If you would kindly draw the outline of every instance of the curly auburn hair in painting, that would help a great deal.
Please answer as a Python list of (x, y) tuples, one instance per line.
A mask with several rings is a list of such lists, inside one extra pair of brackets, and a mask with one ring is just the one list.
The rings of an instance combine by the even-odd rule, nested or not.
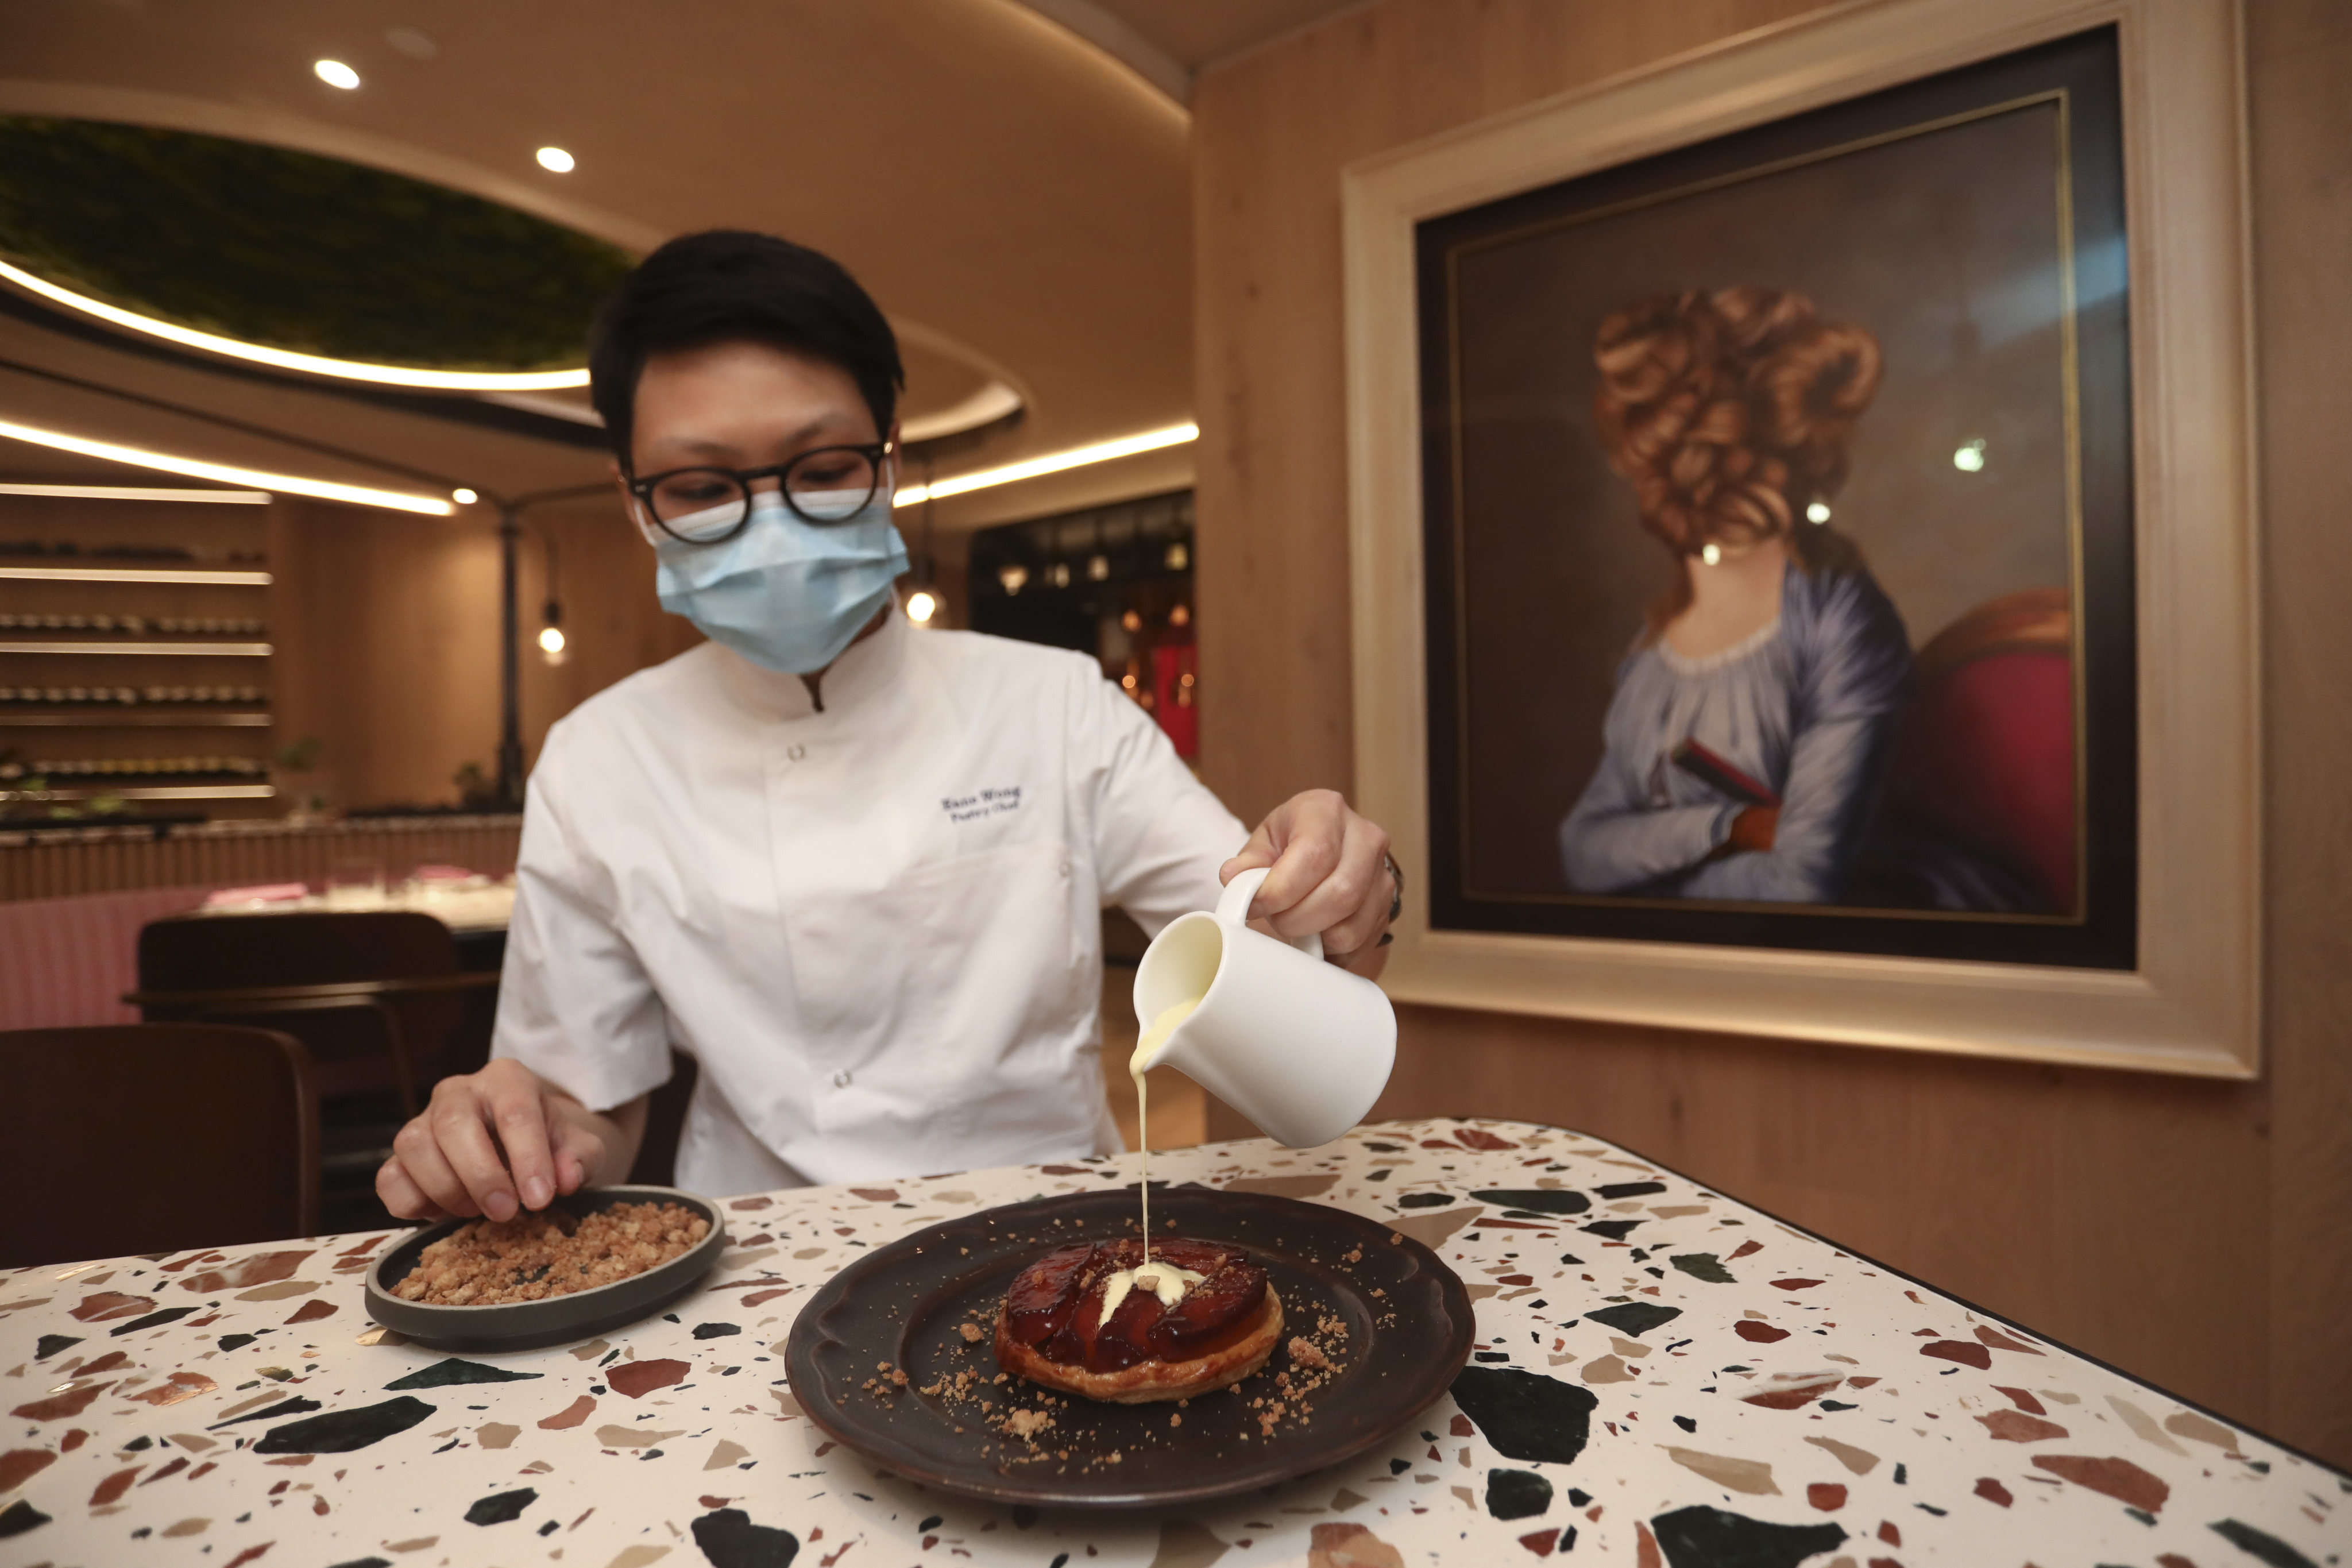
[(1833, 493), (1846, 476), (1851, 433), (1878, 387), (1882, 354), (1875, 336), (1858, 325), (1821, 321), (1812, 300), (1794, 291), (1740, 286), (1654, 296), (1627, 304), (1603, 318), (1593, 350), (1601, 380), (1593, 401), (1597, 429), (1613, 468), (1633, 484), (1642, 522), (1676, 556), (1673, 584), (1649, 617), (1655, 630), (1688, 605), (1691, 592), (1682, 560), (1713, 544), (1735, 551), (1789, 535), (1800, 564), (1810, 571), (1857, 563), (1853, 544), (1824, 526), (1794, 527), (1799, 507)]

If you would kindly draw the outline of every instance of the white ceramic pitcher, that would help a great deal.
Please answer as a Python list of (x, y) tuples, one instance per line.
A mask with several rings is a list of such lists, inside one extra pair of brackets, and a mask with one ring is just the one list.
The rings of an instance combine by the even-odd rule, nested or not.
[(1198, 1005), (1154, 1054), (1148, 1065), (1174, 1067), (1246, 1117), (1264, 1132), (1290, 1147), (1309, 1147), (1328, 1142), (1361, 1121), (1390, 1078), (1394, 1058), (1397, 1023), (1390, 1002), (1378, 985), (1323, 961), (1320, 939), (1311, 934), (1288, 942), (1249, 930), (1244, 921), (1267, 869), (1255, 868), (1232, 879), (1213, 913), (1191, 912), (1172, 921), (1153, 940), (1139, 965), (1133, 994), (1139, 1020), (1145, 1029), (1170, 1006), (1199, 997)]

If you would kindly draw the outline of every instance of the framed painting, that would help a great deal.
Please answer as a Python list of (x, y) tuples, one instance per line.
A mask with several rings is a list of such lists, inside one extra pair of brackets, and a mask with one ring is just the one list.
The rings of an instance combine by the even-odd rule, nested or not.
[(1360, 794), (1426, 867), (1389, 973), (1398, 997), (1670, 1025), (2242, 1076), (2255, 1069), (2255, 691), (2236, 12), (2228, 3), (1882, 0), (1843, 7), (1355, 167), (1346, 175)]

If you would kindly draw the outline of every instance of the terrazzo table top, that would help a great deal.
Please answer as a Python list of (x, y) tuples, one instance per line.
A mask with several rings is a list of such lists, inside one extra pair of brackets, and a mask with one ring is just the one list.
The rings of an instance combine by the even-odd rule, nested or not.
[(453, 1358), (400, 1342), (365, 1320), (361, 1279), (394, 1232), (0, 1273), (0, 1564), (205, 1563), (212, 1568), (563, 1563), (570, 1568), (884, 1568), (961, 1563), (1058, 1568), (1607, 1562), (1636, 1568), (1858, 1568), (1891, 1564), (2338, 1564), (2352, 1557), (2352, 1480), (1587, 1135), (1516, 1123), (1440, 1121), (1370, 1126), (1315, 1152), (1242, 1142), (1155, 1155), (1153, 1178), (1277, 1193), (1375, 1215), (1437, 1249), (1476, 1297), (1478, 1348), (1453, 1391), (1366, 1458), (1232, 1501), (1162, 1516), (1062, 1513), (978, 1504), (884, 1475), (813, 1427), (782, 1382), (782, 1342), (814, 1286), (870, 1248), (952, 1213), (1133, 1180), (1132, 1158), (975, 1173), (874, 1187), (800, 1189), (730, 1201), (731, 1250), (697, 1292), (625, 1333), (538, 1352)]

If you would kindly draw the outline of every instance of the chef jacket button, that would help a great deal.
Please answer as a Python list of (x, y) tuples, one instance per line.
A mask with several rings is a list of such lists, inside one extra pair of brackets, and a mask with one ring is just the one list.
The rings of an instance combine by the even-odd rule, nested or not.
[(797, 762), (803, 759), (806, 748), (803, 744), (796, 743), (789, 747), (787, 754), (790, 760)]
[(836, 1088), (848, 1088), (852, 1081), (852, 1075), (848, 1069), (844, 1069), (835, 1072), (832, 1081)]
[(1072, 868), (1069, 862), (1066, 860), (1060, 863), (1058, 868), (1058, 876), (1066, 879), (1071, 875)]

